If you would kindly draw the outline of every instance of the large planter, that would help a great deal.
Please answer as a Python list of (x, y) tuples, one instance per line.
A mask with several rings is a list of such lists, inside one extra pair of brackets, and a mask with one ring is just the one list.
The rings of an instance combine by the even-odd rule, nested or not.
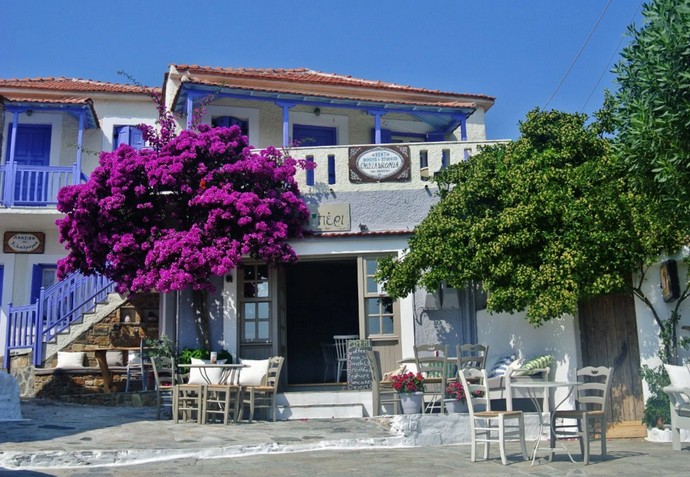
[(469, 413), (467, 402), (463, 400), (449, 399), (444, 399), (444, 404), (445, 408), (449, 414), (454, 413)]
[(416, 392), (412, 393), (399, 393), (400, 403), (404, 414), (413, 414), (420, 413), (421, 411), (423, 400), (423, 392)]

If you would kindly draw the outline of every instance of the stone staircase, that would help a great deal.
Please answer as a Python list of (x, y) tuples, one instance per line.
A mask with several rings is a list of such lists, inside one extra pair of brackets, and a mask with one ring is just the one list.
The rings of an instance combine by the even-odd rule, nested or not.
[(105, 302), (97, 303), (94, 309), (90, 312), (84, 313), (81, 320), (73, 322), (66, 330), (58, 334), (55, 339), (44, 345), (44, 361), (47, 361), (56, 356), (58, 351), (62, 350), (74, 342), (79, 336), (123, 305), (127, 298), (119, 293), (112, 292), (108, 294)]

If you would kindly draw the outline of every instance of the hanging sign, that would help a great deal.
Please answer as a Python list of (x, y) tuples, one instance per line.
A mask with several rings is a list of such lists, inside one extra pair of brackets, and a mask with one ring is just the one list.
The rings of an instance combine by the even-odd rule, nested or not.
[(45, 239), (45, 234), (41, 232), (5, 232), (3, 244), (3, 253), (15, 253), (40, 254), (44, 253)]
[(408, 146), (371, 146), (349, 147), (349, 161), (350, 183), (376, 182), (405, 182), (411, 180), (410, 152)]

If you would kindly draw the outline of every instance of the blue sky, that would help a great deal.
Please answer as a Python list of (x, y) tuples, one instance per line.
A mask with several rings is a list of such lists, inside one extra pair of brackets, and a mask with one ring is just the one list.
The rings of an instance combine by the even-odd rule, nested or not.
[(496, 97), (496, 105), (486, 114), (488, 139), (517, 138), (519, 122), (534, 106), (545, 107), (608, 4), (606, 11), (587, 46), (547, 107), (590, 114), (601, 105), (604, 88), (616, 89), (610, 69), (618, 59), (617, 49), (627, 41), (625, 34), (628, 24), (641, 22), (640, 0), (353, 0), (343, 1), (321, 0), (204, 0), (193, 2), (149, 0), (55, 0), (49, 1), (1, 0), (0, 5), (0, 78), (62, 76), (117, 82), (128, 82), (116, 72), (123, 70), (143, 84), (161, 87), (167, 66), (172, 63), (228, 67), (305, 67), (320, 71), (458, 93), (478, 93)]

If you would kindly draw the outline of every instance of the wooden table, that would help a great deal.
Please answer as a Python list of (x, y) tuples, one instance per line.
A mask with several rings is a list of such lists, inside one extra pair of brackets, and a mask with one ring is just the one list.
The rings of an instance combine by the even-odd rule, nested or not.
[(104, 385), (104, 393), (112, 393), (112, 377), (107, 360), (107, 351), (141, 351), (142, 347), (107, 347), (85, 346), (83, 351), (93, 351), (101, 372)]

